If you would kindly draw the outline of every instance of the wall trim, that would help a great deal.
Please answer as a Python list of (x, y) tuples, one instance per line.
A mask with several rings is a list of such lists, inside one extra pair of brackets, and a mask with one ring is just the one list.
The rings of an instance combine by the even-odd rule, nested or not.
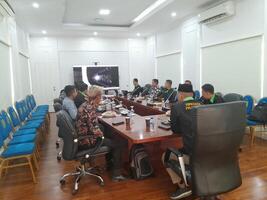
[(1, 43), (6, 46), (8, 47), (12, 47), (10, 46), (12, 45), (2, 39), (0, 37), (0, 43)]
[(231, 43), (244, 40), (258, 37), (261, 37), (265, 34), (261, 33), (257, 33), (257, 34), (250, 35), (248, 36), (244, 36), (236, 39), (232, 39), (228, 40), (215, 43), (213, 43), (206, 45), (201, 45), (200, 49), (201, 48), (202, 49), (211, 47), (220, 45), (225, 44)]
[(182, 51), (181, 50), (177, 50), (177, 51), (172, 52), (159, 55), (158, 54), (155, 58), (165, 57), (168, 56), (176, 54), (181, 54)]
[(19, 54), (28, 59), (30, 58), (29, 55), (26, 54), (20, 51), (19, 50)]

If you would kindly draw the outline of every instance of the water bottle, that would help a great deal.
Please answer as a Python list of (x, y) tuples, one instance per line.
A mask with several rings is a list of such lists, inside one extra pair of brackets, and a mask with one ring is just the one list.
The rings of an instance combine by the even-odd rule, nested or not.
[(152, 129), (153, 130), (154, 130), (155, 122), (154, 118), (152, 116), (150, 122)]

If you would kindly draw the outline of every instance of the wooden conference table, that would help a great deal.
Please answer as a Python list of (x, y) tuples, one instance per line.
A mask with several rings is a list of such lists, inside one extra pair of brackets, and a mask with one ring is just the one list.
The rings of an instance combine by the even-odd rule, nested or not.
[[(158, 127), (162, 121), (166, 121), (169, 119), (163, 111), (157, 108), (153, 107), (147, 105), (145, 100), (140, 103), (126, 99), (127, 98), (115, 97), (120, 101), (127, 107), (134, 106), (135, 115), (131, 117), (130, 122), (130, 129), (126, 127), (126, 123), (119, 125), (113, 125), (114, 120), (119, 120), (120, 117), (125, 123), (125, 117), (121, 116), (118, 116), (114, 118), (104, 118), (100, 117), (99, 119), (102, 124), (110, 131), (115, 134), (127, 140), (128, 142), (128, 150), (130, 151), (133, 145), (138, 144), (152, 144), (150, 143), (156, 144), (157, 148), (161, 148), (163, 152), (167, 147), (171, 147), (180, 148), (182, 147), (181, 137), (177, 134), (173, 134), (171, 130), (165, 130)], [(154, 127), (151, 127), (149, 132), (146, 128), (145, 118), (149, 117), (153, 118), (154, 123)]]

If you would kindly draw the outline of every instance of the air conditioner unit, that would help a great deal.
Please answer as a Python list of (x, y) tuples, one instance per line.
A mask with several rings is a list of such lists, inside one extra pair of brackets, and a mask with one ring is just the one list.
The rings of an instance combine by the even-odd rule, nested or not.
[(207, 24), (219, 21), (231, 16), (233, 16), (235, 13), (235, 5), (233, 1), (228, 1), (209, 9), (206, 11), (200, 14), (199, 15), (199, 23), (202, 24)]
[(14, 17), (15, 15), (14, 11), (10, 5), (6, 0), (0, 0), (0, 14), (5, 17)]

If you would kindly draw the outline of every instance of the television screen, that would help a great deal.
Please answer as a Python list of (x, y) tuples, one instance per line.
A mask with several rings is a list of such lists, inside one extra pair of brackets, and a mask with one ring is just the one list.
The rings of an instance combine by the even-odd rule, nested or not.
[(116, 66), (112, 67), (87, 67), (87, 74), (88, 82), (92, 85), (96, 85), (104, 87), (119, 87), (119, 76), (118, 67)]

